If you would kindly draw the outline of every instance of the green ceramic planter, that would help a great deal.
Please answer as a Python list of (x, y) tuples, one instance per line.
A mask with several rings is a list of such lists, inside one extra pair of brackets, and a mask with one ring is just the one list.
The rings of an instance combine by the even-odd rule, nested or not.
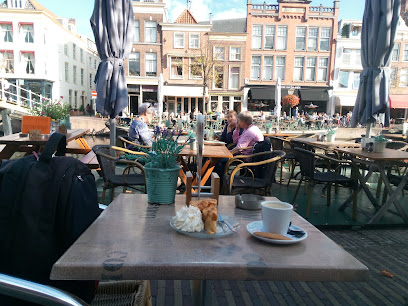
[(151, 204), (173, 204), (175, 201), (175, 196), (177, 185), (177, 180), (179, 175), (180, 165), (175, 168), (171, 169), (149, 168), (145, 168), (146, 187), (148, 196), (148, 202)]

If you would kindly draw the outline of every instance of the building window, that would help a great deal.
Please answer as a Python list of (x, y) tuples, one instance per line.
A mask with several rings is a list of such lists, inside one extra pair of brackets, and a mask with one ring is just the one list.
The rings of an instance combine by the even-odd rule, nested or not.
[(305, 77), (306, 81), (315, 81), (316, 63), (316, 57), (307, 57), (306, 64), (306, 75)]
[(92, 88), (93, 77), (91, 72), (89, 75), (89, 87)]
[(146, 76), (157, 76), (157, 54), (155, 53), (146, 53), (145, 56), (145, 64)]
[(306, 27), (297, 27), (296, 30), (296, 41), (295, 50), (302, 51), (304, 51), (306, 47)]
[(262, 79), (265, 80), (272, 80), (273, 74), (273, 56), (264, 56), (263, 67), (263, 75)]
[(228, 96), (223, 96), (222, 99), (223, 103), (222, 101), (222, 109), (225, 114), (230, 110), (230, 106), (229, 105), (230, 101), (230, 97)]
[(24, 63), (25, 67), (25, 72), (28, 74), (34, 74), (35, 72), (35, 58), (34, 53), (28, 52), (22, 52), (22, 62)]
[(69, 103), (72, 107), (72, 91), (70, 88), (69, 93)]
[(136, 20), (134, 22), (134, 29), (133, 42), (140, 42), (140, 21)]
[(64, 54), (65, 56), (69, 56), (68, 46), (66, 43), (64, 46)]
[(238, 67), (231, 67), (230, 70), (229, 87), (229, 89), (238, 89), (239, 87), (239, 72), (240, 68)]
[(198, 49), (200, 46), (200, 35), (198, 34), (189, 34), (189, 48), (194, 49)]
[(400, 76), (400, 87), (407, 87), (408, 85), (408, 69), (401, 69)]
[(69, 82), (69, 63), (65, 62), (65, 82)]
[(320, 51), (329, 51), (330, 43), (331, 28), (323, 28), (321, 29), (320, 46)]
[(84, 86), (84, 70), (85, 69), (81, 68), (80, 73), (80, 81), (82, 86)]
[(226, 48), (217, 46), (215, 47), (214, 48), (214, 58), (217, 60), (224, 60), (225, 58), (225, 49)]
[(76, 108), (77, 107), (78, 97), (78, 91), (74, 91), (74, 107)]
[(95, 58), (94, 61), (94, 69), (97, 69), (97, 62)]
[(89, 68), (92, 68), (92, 59), (93, 58), (89, 57)]
[(349, 71), (340, 71), (339, 74), (339, 87), (342, 88), (348, 88), (349, 75)]
[(1, 68), (0, 69), (0, 73), (14, 73), (14, 56), (13, 51), (0, 51), (0, 53), (2, 56), (4, 62), (4, 66)]
[(353, 67), (357, 66), (361, 66), (361, 54), (360, 49), (351, 49), (345, 48), (343, 49), (342, 58), (342, 64), (345, 66), (353, 66)]
[(140, 53), (138, 52), (132, 52), (131, 54), (130, 52), (128, 63), (128, 75), (131, 76), (140, 76)]
[(286, 50), (287, 46), (287, 27), (285, 26), (278, 26), (277, 33), (277, 45), (276, 49), (279, 50)]
[(74, 65), (73, 68), (73, 83), (76, 84), (77, 84), (77, 66)]
[(222, 66), (217, 66), (215, 67), (214, 80), (214, 88), (221, 89), (223, 88), (224, 78), (224, 67)]
[(308, 51), (317, 51), (318, 41), (318, 28), (316, 27), (311, 27), (309, 28), (308, 39)]
[(241, 111), (241, 105), (242, 105), (241, 101), (241, 97), (234, 96), (233, 99), (234, 100), (233, 103), (233, 107), (234, 111), (236, 111), (238, 113), (242, 112)]
[(170, 78), (175, 79), (183, 79), (183, 58), (181, 57), (171, 57), (171, 73)]
[(353, 89), (357, 89), (359, 88), (360, 80), (360, 72), (354, 71), (353, 74)]
[(34, 43), (34, 32), (33, 25), (31, 24), (23, 24), (25, 25), (21, 25), (21, 29), (24, 37), (24, 42), (27, 43)]
[(278, 77), (282, 80), (285, 80), (285, 63), (286, 61), (285, 56), (276, 56), (275, 71), (275, 81)]
[(73, 44), (72, 48), (73, 58), (74, 59), (76, 59), (76, 44)]
[(13, 42), (13, 30), (12, 23), (2, 23), (4, 24), (0, 24), (1, 34), (0, 34), (3, 39), (3, 42)]
[(84, 61), (83, 57), (84, 55), (83, 49), (80, 48), (80, 62), (83, 63)]
[(408, 61), (408, 44), (404, 44), (403, 57), (402, 61), (403, 60), (404, 61)]
[(184, 33), (174, 33), (174, 48), (184, 48)]
[(255, 25), (253, 26), (252, 37), (252, 49), (262, 49), (262, 25)]
[(154, 21), (146, 21), (145, 24), (145, 42), (156, 43), (157, 41), (157, 23)]
[(396, 87), (397, 85), (397, 81), (398, 69), (397, 67), (393, 67), (391, 68), (391, 72), (390, 79), (391, 77), (391, 82), (390, 86), (392, 87)]
[(394, 46), (392, 53), (392, 61), (394, 61), (398, 62), (399, 60), (400, 48), (400, 44), (398, 43), (397, 45), (397, 42)]
[(318, 81), (327, 81), (327, 77), (328, 67), (329, 58), (319, 58), (319, 60), (318, 65), (319, 63), (318, 70)]
[(241, 58), (241, 47), (230, 47), (230, 60), (234, 61), (235, 60), (240, 60)]
[(190, 78), (193, 79), (201, 79), (202, 77), (203, 72), (202, 65), (196, 58), (190, 58), (190, 66), (189, 64), (190, 72)]
[(261, 56), (252, 56), (251, 63), (251, 69), (250, 78), (253, 80), (260, 80), (261, 62)]
[(267, 49), (274, 49), (275, 31), (275, 27), (273, 26), (265, 26), (265, 44), (264, 48)]
[(295, 57), (294, 62), (294, 81), (303, 81), (304, 60), (304, 57)]

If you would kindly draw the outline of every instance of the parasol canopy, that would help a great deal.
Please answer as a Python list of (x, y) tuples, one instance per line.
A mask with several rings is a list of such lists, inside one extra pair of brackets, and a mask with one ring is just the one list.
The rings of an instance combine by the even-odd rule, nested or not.
[(90, 20), (95, 39), (96, 46), (101, 60), (95, 78), (97, 95), (96, 104), (96, 111), (100, 113), (104, 116), (109, 116), (111, 119), (110, 125), (111, 141), (115, 141), (116, 135), (115, 136), (116, 129), (114, 119), (128, 104), (128, 93), (124, 65), (123, 61), (127, 58), (131, 50), (133, 38), (134, 24), (134, 17), (132, 4), (132, 0), (95, 0), (93, 13)]
[(358, 123), (363, 124), (367, 124), (367, 131), (369, 135), (371, 123), (376, 122), (378, 114), (385, 114), (384, 119), (384, 125), (389, 127), (389, 97), (390, 67), (391, 59), (400, 13), (401, 0), (366, 0), (362, 26), (361, 41), (361, 57), (363, 69), (360, 79), (360, 83), (351, 121), (352, 127), (356, 127)]

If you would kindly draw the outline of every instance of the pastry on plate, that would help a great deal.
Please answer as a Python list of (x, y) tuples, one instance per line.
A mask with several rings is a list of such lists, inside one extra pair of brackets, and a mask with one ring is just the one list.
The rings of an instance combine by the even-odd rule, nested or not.
[(204, 227), (210, 235), (211, 234), (215, 234), (217, 230), (217, 200), (215, 199), (203, 199), (199, 200), (191, 200), (189, 204), (196, 207), (200, 210), (202, 214), (202, 219), (204, 223)]

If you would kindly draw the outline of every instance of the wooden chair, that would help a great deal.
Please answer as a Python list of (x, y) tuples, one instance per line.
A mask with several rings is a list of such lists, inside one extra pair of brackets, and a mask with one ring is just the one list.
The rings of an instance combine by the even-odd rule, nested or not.
[(134, 149), (137, 151), (141, 150), (139, 149), (142, 148), (151, 149), (151, 146), (149, 146), (141, 145), (131, 141), (127, 136), (118, 136), (119, 140), (121, 140), (125, 149)]
[[(295, 157), (300, 166), (301, 173), (301, 177), (294, 196), (292, 202), (294, 204), (301, 185), (302, 181), (309, 182), (309, 191), (305, 217), (308, 218), (310, 214), (311, 201), (313, 188), (315, 184), (327, 184), (327, 206), (330, 206), (331, 202), (331, 184), (337, 184), (354, 189), (355, 190), (357, 187), (357, 180), (354, 178), (350, 178), (342, 175), (335, 171), (329, 169), (325, 172), (318, 171), (315, 167), (315, 160), (318, 158), (327, 160), (329, 166), (333, 162), (339, 165), (347, 164), (352, 165), (350, 161), (335, 159), (322, 154), (315, 153), (311, 151), (300, 148), (294, 148)], [(354, 191), (353, 204), (353, 212), (356, 208), (357, 202), (357, 195)]]
[[(263, 190), (263, 194), (265, 195), (269, 192), (275, 176), (277, 166), (276, 162), (285, 156), (285, 152), (277, 150), (278, 151), (269, 151), (257, 153), (250, 155), (241, 155), (235, 156), (227, 162), (223, 178), (224, 182), (224, 192), (227, 194), (232, 194), (233, 189), (250, 189), (252, 193), (255, 190)], [(256, 160), (260, 160), (262, 161), (245, 162), (249, 159)], [(232, 169), (229, 168), (236, 163), (236, 166)]]
[[(109, 146), (94, 146), (93, 149), (97, 157), (101, 170), (102, 175), (104, 182), (103, 190), (101, 198), (101, 203), (104, 203), (105, 194), (107, 189), (111, 189), (111, 201), (113, 201), (114, 195), (114, 188), (122, 185), (124, 193), (128, 187), (139, 190), (133, 186), (143, 187), (143, 192), (145, 192), (145, 179), (143, 166), (138, 162), (134, 160), (128, 160), (116, 157), (116, 151)], [(126, 166), (121, 175), (116, 174), (116, 164), (122, 164)], [(141, 173), (136, 173), (135, 169), (139, 169)], [(133, 171), (132, 174), (129, 172)]]

